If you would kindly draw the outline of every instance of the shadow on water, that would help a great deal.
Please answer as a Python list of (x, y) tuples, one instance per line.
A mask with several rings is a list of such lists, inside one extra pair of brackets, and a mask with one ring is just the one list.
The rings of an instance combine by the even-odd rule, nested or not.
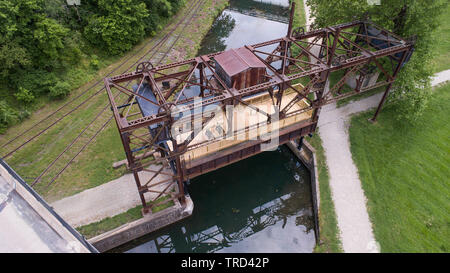
[(315, 242), (313, 212), (310, 190), (310, 177), (308, 171), (295, 157), (287, 147), (281, 146), (275, 151), (260, 154), (210, 173), (201, 176), (192, 180), (189, 187), (190, 194), (195, 204), (193, 215), (185, 220), (143, 237), (114, 250), (120, 252), (223, 252), (312, 252)]
[[(314, 223), (309, 172), (286, 147), (282, 146), (275, 151), (263, 153), (250, 158), (193, 179), (188, 188), (194, 204), (193, 215), (185, 220), (138, 239), (113, 250), (113, 252), (312, 252), (315, 245)], [(252, 44), (286, 36), (287, 24), (269, 20), (275, 15), (288, 17), (289, 0), (230, 0), (230, 8), (226, 9), (214, 22), (210, 31), (203, 41), (199, 55), (240, 47), (247, 44)], [(184, 92), (200, 92), (193, 87)]]

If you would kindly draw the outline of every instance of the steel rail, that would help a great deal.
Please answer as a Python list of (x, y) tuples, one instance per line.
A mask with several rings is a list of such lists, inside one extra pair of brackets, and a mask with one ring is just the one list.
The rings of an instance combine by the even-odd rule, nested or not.
[[(1, 148), (3, 148), (16, 140), (34, 128), (42, 122), (46, 120), (52, 116), (57, 113), (65, 107), (79, 98), (103, 81), (103, 79), (100, 79), (81, 93), (71, 100), (67, 102), (56, 110), (44, 118), (39, 121), (35, 123), (31, 127), (20, 133), (11, 139), (7, 142), (3, 144), (2, 144)], [(115, 72), (118, 69), (124, 65), (131, 59), (137, 55), (149, 44), (153, 42), (157, 38), (153, 38), (149, 43), (146, 43), (140, 48), (132, 55), (128, 57), (121, 63), (111, 71), (106, 74), (106, 76), (108, 76)], [(128, 67), (123, 73), (127, 71), (133, 67), (137, 62), (135, 62), (135, 63)], [(144, 54), (146, 55), (158, 45), (158, 44), (154, 46), (148, 51)]]
[[(47, 187), (51, 185), (67, 168), (73, 161), (92, 141), (106, 126), (112, 120), (113, 116), (111, 115), (107, 122), (105, 122), (101, 128), (90, 138), (88, 142), (83, 145), (80, 151), (78, 151), (76, 155), (58, 172), (56, 176), (52, 178)], [(83, 130), (65, 149), (44, 171), (33, 183), (33, 185), (45, 174), (63, 154), (69, 150), (72, 146), (81, 136), (109, 106), (108, 103), (95, 118)], [(191, 13), (193, 9), (195, 9), (191, 16), (189, 20), (185, 25), (181, 32), (183, 32), (184, 28), (190, 23), (201, 5), (199, 4), (205, 1), (198, 0), (191, 5), (188, 12), (170, 33), (166, 34), (165, 39), (160, 39), (160, 43), (162, 40), (167, 41), (168, 38), (176, 29), (187, 17)], [(171, 44), (170, 48), (158, 62), (159, 65), (162, 61), (168, 54), (178, 39), (177, 39)], [(115, 97), (116, 99), (122, 92), (118, 92)], [(131, 80), (125, 85), (128, 86), (131, 82)], [(157, 53), (155, 53), (149, 58), (151, 58)], [(146, 56), (144, 55), (140, 60)], [(103, 88), (99, 91), (101, 91), (105, 88)]]
[[(41, 135), (60, 121), (78, 109), (88, 101), (101, 92), (106, 88), (102, 86), (102, 88), (92, 95), (83, 101), (69, 112), (65, 114), (50, 125), (29, 139), (28, 139), (12, 151), (1, 158), (5, 159), (10, 156), (37, 137)], [(193, 6), (198, 4), (200, 0), (196, 1), (198, 2), (193, 2), (189, 8), (188, 13), (173, 27), (169, 33), (165, 35), (163, 39), (162, 39), (150, 49), (140, 58), (127, 68), (123, 73), (129, 70), (140, 61), (147, 55), (163, 42), (165, 42), (168, 38), (178, 27), (186, 18), (192, 10)], [(63, 108), (80, 97), (86, 93), (98, 84), (102, 80), (100, 80), (86, 90), (75, 98), (65, 104), (45, 118), (41, 120), (36, 123), (31, 127), (22, 133), (1, 146), (2, 148), (11, 143), (15, 140), (19, 138), (42, 122), (46, 120), (58, 112)], [(133, 55), (128, 58), (112, 71), (106, 75), (109, 75), (119, 68), (130, 59), (135, 56), (144, 48), (150, 43), (147, 43), (141, 48)]]

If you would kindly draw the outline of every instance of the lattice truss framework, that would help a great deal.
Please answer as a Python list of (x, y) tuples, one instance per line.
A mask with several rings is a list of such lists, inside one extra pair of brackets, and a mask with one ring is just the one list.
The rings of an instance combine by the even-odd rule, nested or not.
[[(308, 123), (314, 132), (318, 119), (320, 110), (323, 105), (382, 86), (387, 86), (383, 102), (399, 70), (409, 58), (413, 50), (413, 41), (406, 40), (368, 21), (364, 20), (347, 23), (320, 29), (312, 29), (306, 32), (301, 28), (288, 31), (291, 35), (266, 42), (244, 46), (266, 65), (266, 72), (259, 84), (238, 90), (228, 86), (216, 71), (215, 57), (222, 52), (205, 55), (179, 62), (166, 64), (154, 67), (148, 62), (141, 63), (134, 72), (103, 79), (127, 157), (129, 169), (133, 172), (145, 211), (149, 211), (153, 205), (174, 200), (184, 201), (183, 183), (194, 175), (187, 175), (181, 155), (192, 149), (212, 142), (190, 143), (195, 137), (196, 131), (192, 130), (191, 137), (183, 141), (179, 141), (170, 133), (175, 122), (184, 124), (194, 129), (194, 122), (201, 120), (200, 124), (204, 125), (214, 116), (203, 114), (206, 105), (214, 105), (223, 108), (228, 105), (245, 105), (267, 116), (266, 122), (271, 122), (271, 114), (246, 102), (245, 97), (257, 94), (268, 94), (279, 111), (280, 120), (301, 112), (314, 111)], [(151, 115), (145, 115), (137, 106), (138, 99), (157, 107), (157, 112)], [(185, 94), (186, 89), (197, 87), (202, 103), (201, 107), (197, 105), (194, 97)], [(363, 83), (366, 75), (375, 71), (380, 73), (375, 83), (365, 87)], [(153, 101), (139, 92), (145, 84), (149, 86), (155, 98)], [(294, 90), (295, 94), (288, 102), (283, 102), (283, 92), (288, 89)], [(306, 100), (305, 107), (291, 112), (291, 107), (300, 100)], [(344, 92), (344, 87), (350, 78), (355, 80), (352, 90)], [(180, 117), (178, 108), (182, 107), (191, 111), (191, 115)], [(126, 102), (118, 104), (116, 100), (118, 94), (126, 94)], [(130, 88), (123, 83), (135, 81), (137, 88)], [(138, 174), (144, 172), (152, 174), (144, 179)], [(155, 164), (160, 164), (158, 168), (154, 168)], [(166, 179), (155, 179), (162, 176)]]

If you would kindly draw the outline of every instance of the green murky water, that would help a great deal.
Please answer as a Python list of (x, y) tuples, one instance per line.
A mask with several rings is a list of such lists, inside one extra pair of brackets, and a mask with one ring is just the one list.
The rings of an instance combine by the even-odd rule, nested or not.
[[(210, 173), (201, 176), (190, 181), (189, 192), (194, 204), (193, 215), (185, 220), (133, 241), (113, 250), (115, 252), (248, 252), (312, 252), (315, 245), (314, 224), (309, 172), (286, 147), (282, 146), (275, 151), (266, 152)], [(224, 10), (214, 23), (211, 30), (204, 40), (200, 54), (204, 54), (256, 43), (284, 36), (287, 30), (287, 25), (288, 7), (288, 0), (259, 0), (255, 1), (247, 0), (231, 1), (228, 9)]]

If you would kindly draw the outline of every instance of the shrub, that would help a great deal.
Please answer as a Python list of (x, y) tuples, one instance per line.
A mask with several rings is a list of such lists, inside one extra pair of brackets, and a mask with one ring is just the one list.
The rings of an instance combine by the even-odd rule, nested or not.
[(21, 87), (19, 87), (19, 91), (16, 93), (14, 95), (18, 101), (26, 103), (30, 103), (30, 102), (34, 101), (35, 97), (34, 96), (28, 89)]
[(1, 100), (0, 103), (0, 133), (4, 133), (4, 132), (8, 126), (10, 126), (15, 123), (19, 120), (18, 112), (7, 104), (5, 101)]
[(95, 55), (95, 54), (91, 56), (90, 65), (92, 68), (97, 69), (99, 68), (100, 62), (97, 55)]
[(48, 72), (44, 70), (23, 70), (14, 75), (14, 76), (11, 80), (11, 87), (16, 88), (22, 87), (28, 90), (36, 97), (45, 94), (49, 93), (51, 87), (55, 85), (58, 81), (56, 74), (52, 72)]
[(105, 15), (95, 15), (89, 18), (89, 22), (85, 29), (84, 34), (85, 36), (92, 44), (102, 46), (112, 55), (117, 55), (131, 49), (134, 44), (144, 37), (145, 31), (145, 20), (149, 15), (145, 4), (135, 0), (122, 0), (118, 1), (108, 0), (100, 0), (98, 3), (101, 10), (103, 11)]
[(71, 90), (71, 88), (70, 84), (64, 81), (58, 81), (55, 86), (50, 87), (50, 94), (49, 92), (50, 97), (54, 98), (55, 99), (59, 99), (63, 98), (69, 94)]

